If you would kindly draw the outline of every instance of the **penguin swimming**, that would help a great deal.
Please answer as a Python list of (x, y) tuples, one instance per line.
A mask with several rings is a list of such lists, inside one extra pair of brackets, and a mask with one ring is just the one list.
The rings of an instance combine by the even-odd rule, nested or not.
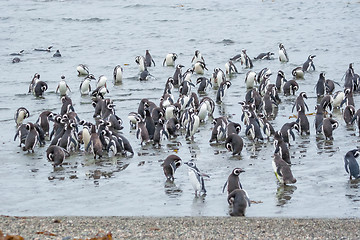
[(360, 177), (359, 165), (356, 159), (357, 158), (359, 157), (360, 153), (358, 149), (354, 149), (346, 153), (346, 154), (344, 158), (345, 168), (346, 172), (350, 175), (350, 179), (351, 181), (353, 176), (355, 179), (359, 179)]
[(171, 181), (174, 181), (174, 176), (176, 169), (180, 167), (182, 162), (181, 158), (175, 155), (169, 155), (164, 161), (162, 165), (163, 167), (163, 171), (167, 179)]
[(277, 179), (278, 179), (280, 183), (285, 185), (292, 184), (296, 183), (297, 180), (294, 178), (291, 170), (289, 165), (278, 155), (280, 154), (274, 154), (273, 160), (272, 162), (272, 166)]
[(71, 91), (65, 80), (65, 76), (61, 76), (61, 81), (59, 83), (55, 92), (56, 92), (57, 94), (58, 90), (61, 96), (65, 96), (67, 92), (68, 89), (71, 93)]
[(246, 171), (241, 168), (234, 168), (231, 173), (228, 177), (228, 178), (223, 187), (223, 193), (227, 185), (227, 190), (228, 194), (229, 194), (236, 189), (242, 189), (242, 185), (241, 185), (239, 177), (240, 173), (245, 172)]
[(272, 52), (268, 52), (264, 53), (260, 53), (257, 57), (253, 58), (256, 60), (270, 60), (274, 59), (271, 57), (275, 54)]
[(53, 54), (53, 57), (61, 57), (62, 56), (59, 50), (55, 50), (57, 51)]
[(78, 76), (89, 75), (89, 70), (87, 66), (83, 64), (79, 64), (76, 69), (78, 73)]
[(16, 57), (12, 59), (12, 63), (18, 63), (22, 60), (18, 57)]
[(25, 50), (21, 50), (21, 51), (14, 53), (8, 54), (11, 56), (19, 56), (23, 55), (24, 51)]
[(175, 62), (178, 57), (179, 56), (175, 53), (170, 53), (168, 54), (167, 54), (163, 62), (163, 66), (175, 66)]
[(123, 78), (123, 68), (119, 65), (118, 65), (114, 68), (113, 75), (115, 84), (116, 83), (121, 83)]
[(53, 46), (49, 46), (49, 47), (45, 49), (43, 48), (35, 48), (34, 51), (45, 51), (50, 52)]
[(24, 107), (21, 107), (17, 109), (14, 116), (14, 119), (17, 127), (23, 123), (24, 119), (28, 118), (30, 115), (29, 111)]
[(200, 197), (201, 191), (203, 194), (203, 196), (206, 195), (206, 191), (203, 177), (207, 177), (210, 178), (210, 176), (201, 172), (200, 171), (197, 167), (195, 163), (196, 162), (190, 161), (188, 162), (183, 163), (187, 165), (188, 165), (188, 173), (190, 181), (195, 191), (195, 197)]
[(153, 65), (155, 68), (155, 62), (152, 57), (149, 51), (150, 50), (146, 50), (145, 57), (145, 63), (146, 67), (151, 67)]
[(286, 50), (283, 44), (281, 42), (279, 45), (279, 61), (282, 62), (288, 62), (289, 60)]
[(315, 71), (315, 64), (314, 66), (313, 59), (317, 56), (315, 55), (309, 55), (307, 60), (303, 65), (302, 67), (303, 71), (308, 72), (306, 71), (311, 71), (311, 70)]
[(230, 206), (231, 204), (232, 206), (232, 212), (229, 214), (232, 216), (245, 216), (245, 213), (247, 206), (251, 207), (251, 202), (246, 191), (242, 189), (235, 189), (228, 195), (227, 200)]

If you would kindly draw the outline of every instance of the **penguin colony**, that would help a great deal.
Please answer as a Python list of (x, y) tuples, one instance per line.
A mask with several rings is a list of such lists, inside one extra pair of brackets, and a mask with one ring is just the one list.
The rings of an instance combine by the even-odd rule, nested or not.
[[(132, 144), (151, 144), (160, 149), (164, 140), (172, 138), (184, 137), (189, 141), (194, 141), (199, 125), (207, 121), (212, 121), (213, 125), (212, 131), (209, 135), (209, 141), (221, 144), (234, 155), (240, 155), (244, 146), (243, 138), (239, 135), (242, 129), (244, 136), (255, 142), (272, 141), (274, 148), (272, 167), (279, 184), (295, 184), (297, 179), (293, 176), (289, 149), (297, 134), (314, 134), (323, 135), (326, 140), (333, 141), (333, 132), (339, 126), (339, 122), (332, 118), (331, 111), (335, 108), (343, 108), (343, 121), (348, 125), (356, 123), (360, 134), (360, 110), (355, 110), (353, 94), (360, 90), (360, 77), (355, 72), (351, 62), (345, 73), (343, 90), (335, 92), (335, 85), (341, 85), (337, 82), (326, 78), (322, 71), (319, 75), (319, 80), (314, 85), (318, 99), (313, 130), (307, 117), (311, 114), (307, 104), (307, 93), (298, 91), (301, 87), (301, 80), (308, 71), (315, 71), (314, 55), (310, 55), (302, 65), (293, 69), (291, 73), (293, 79), (286, 79), (284, 71), (278, 70), (275, 82), (271, 82), (272, 70), (265, 68), (258, 72), (253, 71), (253, 61), (268, 60), (277, 60), (272, 52), (261, 53), (252, 60), (244, 48), (240, 53), (230, 58), (225, 64), (224, 72), (220, 67), (214, 69), (209, 78), (204, 76), (205, 71), (209, 71), (201, 53), (197, 49), (191, 61), (192, 66), (183, 72), (184, 65), (175, 63), (179, 56), (175, 53), (166, 54), (162, 65), (174, 67), (174, 74), (164, 81), (164, 91), (157, 104), (144, 97), (135, 109), (126, 116), (131, 127), (135, 130), (138, 143), (130, 143), (122, 132), (124, 122), (117, 114), (113, 100), (105, 96), (110, 92), (107, 88), (107, 77), (100, 75), (97, 80), (86, 65), (80, 63), (75, 69), (82, 80), (79, 84), (79, 95), (91, 95), (94, 109), (93, 119), (83, 119), (77, 115), (71, 99), (67, 94), (71, 91), (65, 80), (65, 76), (61, 76), (55, 92), (60, 94), (62, 104), (58, 112), (46, 110), (41, 113), (35, 123), (26, 121), (31, 112), (24, 107), (19, 107), (15, 113), (15, 123), (17, 128), (14, 140), (18, 139), (22, 151), (35, 152), (37, 145), (43, 146), (47, 145), (46, 157), (56, 167), (60, 165), (73, 153), (83, 151), (93, 155), (94, 159), (101, 158), (107, 153), (108, 157), (134, 155)], [(222, 102), (231, 87), (231, 76), (239, 73), (236, 66), (237, 62), (247, 71), (244, 81), (247, 91), (245, 98), (239, 101), (239, 106), (242, 110), (240, 122), (232, 121), (223, 115), (214, 119), (213, 115), (216, 105)], [(251, 206), (250, 198), (240, 182), (239, 175), (246, 171), (241, 168), (234, 168), (230, 174), (223, 188), (223, 193), (227, 185), (227, 200), (231, 208), (230, 216), (244, 216), (246, 208)], [(282, 103), (281, 96), (298, 95), (292, 107), (296, 120), (287, 122), (279, 129), (275, 130), (270, 122), (276, 117), (275, 112)], [(197, 197), (206, 195), (205, 178), (211, 177), (200, 171), (194, 160), (184, 162), (188, 167), (189, 178)], [(155, 61), (147, 49), (144, 56), (136, 56), (135, 61), (139, 69), (139, 81), (145, 81), (155, 77), (150, 74), (149, 67), (155, 67)], [(345, 169), (350, 178), (360, 179), (359, 166), (356, 159), (360, 154), (359, 150), (355, 149), (350, 151), (344, 156)], [(174, 181), (176, 169), (182, 165), (182, 158), (172, 153), (163, 161), (162, 168), (167, 181)], [(28, 93), (43, 99), (49, 86), (40, 79), (40, 73), (35, 73), (30, 83)], [(118, 64), (113, 71), (113, 83), (122, 83), (124, 70)], [(290, 61), (284, 45), (280, 42), (278, 59), (285, 64)], [(211, 87), (217, 91), (215, 100), (205, 95)], [(52, 45), (46, 49), (33, 49), (37, 51), (51, 51)], [(59, 50), (52, 57), (61, 57)], [(22, 56), (23, 50), (18, 53), (9, 55)], [(96, 88), (92, 89), (91, 82), (96, 82)], [(178, 99), (174, 97), (174, 91), (178, 91)]]

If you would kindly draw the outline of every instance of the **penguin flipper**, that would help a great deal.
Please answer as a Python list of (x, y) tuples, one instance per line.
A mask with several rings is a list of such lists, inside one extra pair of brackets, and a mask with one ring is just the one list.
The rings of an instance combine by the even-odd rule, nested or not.
[(91, 145), (93, 140), (91, 138), (88, 144), (85, 149), (85, 151), (88, 151)]
[(347, 173), (349, 173), (349, 162), (345, 157), (345, 161), (343, 162), (345, 162), (345, 166), (344, 166)]
[(308, 105), (304, 102), (305, 108), (306, 106), (307, 111), (309, 111)]
[(226, 181), (223, 187), (222, 193), (223, 192), (224, 194), (224, 191), (228, 183), (228, 181)]

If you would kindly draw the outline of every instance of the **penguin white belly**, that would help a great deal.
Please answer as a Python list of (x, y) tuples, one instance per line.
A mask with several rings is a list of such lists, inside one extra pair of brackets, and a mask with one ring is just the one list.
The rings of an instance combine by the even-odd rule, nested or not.
[(66, 81), (61, 81), (59, 84), (59, 91), (60, 95), (64, 96), (65, 95), (66, 95), (67, 90), (67, 86), (65, 82)]
[(80, 65), (79, 66), (78, 65), (76, 69), (80, 75), (88, 75), (89, 73), (87, 69)]
[(81, 94), (84, 95), (89, 94), (90, 90), (90, 81), (86, 80), (85, 79), (81, 85)]
[(116, 72), (115, 78), (115, 82), (121, 82), (123, 77), (123, 73), (122, 73), (121, 69), (118, 69)]
[(165, 62), (166, 66), (174, 66), (174, 62), (172, 57), (174, 56), (172, 54), (168, 54), (165, 59)]
[(283, 178), (282, 177), (278, 175), (277, 171), (277, 167), (275, 162), (273, 159), (272, 164), (272, 166), (277, 179), (278, 179), (280, 183), (283, 183)]
[(282, 50), (279, 50), (279, 60), (282, 62), (287, 62), (287, 60), (286, 56)]
[(195, 172), (193, 170), (189, 169), (188, 176), (189, 174), (190, 183), (191, 181), (192, 186), (196, 192), (200, 192), (201, 190), (201, 186), (200, 182), (197, 177)]
[(207, 109), (207, 105), (204, 101), (200, 106), (199, 112), (198, 115), (200, 121), (204, 121), (206, 117), (208, 112)]
[(340, 107), (341, 104), (345, 97), (345, 93), (344, 92), (340, 92), (335, 95), (337, 96), (334, 96), (333, 100), (333, 104), (332, 102), (334, 108), (336, 108)]
[(105, 76), (101, 76), (98, 82), (97, 83), (97, 87), (96, 85), (97, 89), (99, 87), (106, 86), (106, 84), (107, 78)]
[(82, 136), (84, 144), (84, 145), (85, 150), (88, 145), (90, 141), (90, 137), (91, 137), (89, 132), (88, 129), (84, 128), (82, 132)]
[(250, 72), (249, 73), (246, 79), (245, 78), (246, 83), (246, 87), (249, 88), (253, 88), (254, 86), (256, 75), (256, 73), (252, 71)]
[(166, 108), (165, 111), (165, 119), (168, 120), (173, 117), (174, 117), (174, 107), (172, 106), (170, 106)]
[(200, 74), (204, 74), (204, 67), (203, 69), (201, 65), (198, 61), (196, 64), (195, 62), (194, 69), (195, 73)]

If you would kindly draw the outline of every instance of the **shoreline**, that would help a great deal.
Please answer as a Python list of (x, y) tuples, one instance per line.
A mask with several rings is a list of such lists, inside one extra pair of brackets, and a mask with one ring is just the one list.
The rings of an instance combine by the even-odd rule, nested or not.
[(26, 217), (8, 216), (0, 215), (0, 229), (4, 235), (19, 235), (26, 239), (85, 239), (105, 236), (110, 232), (113, 239), (234, 239), (360, 239), (360, 218), (354, 218), (258, 218), (236, 217), (116, 217), (90, 217), (76, 216)]

